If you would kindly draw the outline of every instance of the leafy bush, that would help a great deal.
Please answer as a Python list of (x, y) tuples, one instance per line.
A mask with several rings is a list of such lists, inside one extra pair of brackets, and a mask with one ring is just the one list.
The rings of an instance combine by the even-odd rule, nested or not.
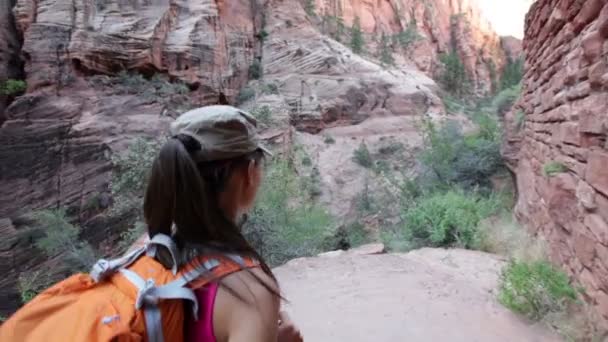
[(143, 93), (147, 90), (148, 86), (148, 82), (142, 74), (136, 73), (132, 73), (125, 71), (121, 71), (116, 77), (117, 82), (122, 87), (118, 88), (125, 93), (138, 94)]
[(403, 30), (396, 35), (396, 39), (403, 49), (407, 49), (411, 44), (423, 38), (418, 33), (416, 24), (412, 22), (408, 26), (406, 30)]
[(326, 246), (326, 241), (333, 235), (332, 222), (332, 217), (322, 208), (309, 199), (303, 191), (302, 179), (297, 177), (293, 169), (291, 169), (287, 160), (277, 159), (272, 162), (267, 169), (262, 187), (259, 192), (256, 204), (244, 226), (244, 233), (256, 250), (262, 254), (270, 265), (276, 266), (296, 257), (316, 255), (324, 250)]
[(310, 166), (312, 165), (312, 161), (310, 157), (308, 156), (304, 156), (302, 159), (302, 165), (305, 166)]
[(373, 165), (373, 160), (371, 154), (364, 141), (359, 145), (359, 146), (354, 152), (353, 157), (353, 161), (362, 166), (366, 168), (371, 168)]
[(112, 209), (114, 213), (121, 213), (132, 210), (140, 206), (140, 200), (143, 196), (148, 177), (148, 173), (157, 154), (164, 141), (162, 140), (155, 140), (138, 137), (130, 145), (127, 151), (121, 154), (116, 154), (111, 157), (113, 168), (111, 186), (111, 190), (114, 201), (114, 205)]
[(333, 144), (337, 141), (331, 136), (327, 135), (324, 138), (324, 143), (327, 144)]
[(246, 102), (254, 97), (256, 93), (254, 89), (250, 87), (246, 87), (242, 88), (237, 96), (237, 100), (236, 98), (238, 104), (241, 104)]
[(118, 244), (118, 249), (122, 251), (126, 251), (140, 238), (146, 233), (146, 227), (145, 223), (139, 221), (125, 231), (120, 234), (120, 240)]
[(523, 72), (524, 62), (523, 58), (519, 58), (514, 60), (510, 58), (508, 58), (507, 64), (504, 69), (502, 74), (501, 81), (501, 89), (505, 89), (513, 87), (519, 84), (523, 77)]
[(322, 194), (321, 185), (321, 176), (319, 171), (317, 167), (313, 167), (308, 177), (304, 177), (302, 180), (303, 189), (308, 193), (310, 198), (313, 199), (321, 195)]
[(350, 46), (353, 52), (359, 54), (363, 52), (365, 43), (360, 23), (360, 19), (357, 15), (354, 20), (353, 24), (351, 28), (351, 39)]
[(167, 77), (160, 74), (155, 74), (150, 81), (150, 85), (154, 90), (155, 95), (159, 97), (164, 97), (174, 95), (184, 95), (189, 93), (190, 91), (189, 87), (184, 83), (180, 81), (174, 82), (170, 82)]
[(41, 292), (53, 283), (52, 282), (47, 272), (40, 271), (34, 271), (30, 273), (20, 273), (17, 283), (17, 287), (20, 294), (21, 300), (24, 305), (31, 300)]
[(18, 95), (24, 92), (27, 88), (27, 86), (26, 82), (22, 80), (9, 79), (4, 82), (4, 83), (0, 88), (0, 93), (3, 95), (11, 96)]
[(316, 16), (315, 9), (315, 1), (313, 0), (305, 0), (305, 9), (306, 13), (310, 16)]
[(502, 91), (497, 94), (493, 101), (493, 106), (496, 110), (499, 115), (503, 115), (511, 109), (513, 105), (520, 95), (521, 91), (521, 85), (515, 85), (511, 87), (503, 89)]
[(499, 301), (508, 308), (533, 320), (540, 320), (549, 313), (564, 310), (567, 304), (576, 300), (577, 297), (576, 292), (569, 282), (567, 275), (546, 261), (535, 261), (531, 262), (521, 261), (511, 261), (502, 271), (501, 279), (498, 297)]
[(554, 161), (550, 161), (552, 162), (546, 163), (543, 167), (543, 173), (545, 177), (552, 177), (558, 174), (563, 173), (568, 171), (568, 168), (563, 164), (559, 162)]
[(353, 223), (340, 227), (333, 238), (334, 240), (333, 244), (334, 248), (339, 249), (346, 250), (366, 244), (370, 241), (370, 237), (368, 232), (365, 228), (364, 225), (359, 222), (353, 222)]
[(262, 89), (262, 92), (265, 94), (279, 94), (279, 89), (276, 83), (266, 83)]
[(251, 113), (257, 120), (265, 125), (270, 125), (272, 122), (272, 112), (269, 106), (265, 105), (263, 106), (257, 107), (252, 110)]
[(439, 77), (440, 81), (447, 91), (457, 97), (462, 98), (469, 94), (470, 86), (470, 81), (464, 65), (456, 51), (450, 51), (452, 52), (440, 56), (440, 61), (442, 64), (442, 71)]
[(419, 199), (417, 203), (406, 211), (404, 215), (404, 222), (407, 236), (418, 245), (423, 246), (448, 247), (456, 246), (470, 249), (478, 247), (480, 236), (477, 228), (481, 220), (495, 213), (500, 205), (492, 198), (488, 199), (472, 194), (467, 194), (461, 191), (451, 190), (447, 192), (431, 194)]
[(64, 252), (63, 265), (67, 271), (72, 272), (87, 271), (95, 262), (97, 258), (93, 249), (88, 243), (78, 240), (79, 230), (68, 221), (64, 210), (45, 210), (31, 214), (44, 233), (44, 236), (36, 241), (36, 246), (44, 252), (48, 258), (52, 258)]
[(260, 61), (256, 59), (252, 63), (249, 68), (249, 77), (252, 79), (258, 79), (262, 78), (263, 74), (263, 67)]
[(500, 149), (500, 129), (496, 120), (490, 116), (484, 114), (480, 114), (474, 118), (479, 127), (478, 132), (466, 136), (462, 133), (462, 129), (457, 122), (449, 121), (438, 128), (432, 122), (426, 122), (423, 129), (424, 148), (420, 155), (421, 162), (431, 172), (431, 176), (436, 178), (436, 183), (444, 188), (455, 184), (465, 188), (483, 187), (488, 189), (491, 185), (490, 177), (502, 169), (503, 165)]

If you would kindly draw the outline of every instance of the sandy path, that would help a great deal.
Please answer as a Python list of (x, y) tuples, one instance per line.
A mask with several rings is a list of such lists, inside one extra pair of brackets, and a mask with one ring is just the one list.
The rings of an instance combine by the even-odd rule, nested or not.
[(286, 308), (301, 327), (306, 341), (377, 341), (506, 341), (561, 341), (558, 337), (539, 327), (533, 327), (504, 308), (495, 299), (496, 285), (502, 262), (492, 255), (472, 251), (425, 249), (406, 254), (360, 255), (344, 254), (334, 257), (319, 257), (294, 260), (275, 270), (286, 296), (291, 302)]

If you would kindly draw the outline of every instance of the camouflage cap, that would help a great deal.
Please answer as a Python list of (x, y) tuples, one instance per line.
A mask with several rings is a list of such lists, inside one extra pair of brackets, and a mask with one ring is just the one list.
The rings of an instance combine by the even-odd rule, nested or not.
[(171, 125), (170, 130), (173, 136), (180, 134), (188, 135), (197, 140), (201, 145), (201, 150), (194, 157), (196, 161), (213, 161), (233, 158), (259, 150), (271, 155), (270, 151), (261, 145), (256, 131), (257, 123), (256, 119), (248, 113), (232, 106), (217, 105), (198, 108), (180, 115)]

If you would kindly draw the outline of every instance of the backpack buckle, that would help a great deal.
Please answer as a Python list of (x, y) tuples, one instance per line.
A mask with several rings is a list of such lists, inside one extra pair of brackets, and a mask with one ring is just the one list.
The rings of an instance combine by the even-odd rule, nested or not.
[(153, 279), (148, 279), (145, 283), (143, 287), (139, 289), (135, 304), (136, 309), (140, 309), (146, 304), (158, 305), (158, 298), (155, 294), (155, 290), (156, 288), (155, 283)]

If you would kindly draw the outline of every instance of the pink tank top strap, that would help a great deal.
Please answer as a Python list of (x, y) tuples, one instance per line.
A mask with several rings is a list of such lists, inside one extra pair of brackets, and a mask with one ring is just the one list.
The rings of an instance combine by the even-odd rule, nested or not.
[(199, 306), (198, 319), (197, 321), (192, 320), (188, 322), (187, 333), (187, 341), (192, 342), (216, 342), (213, 326), (213, 317), (215, 300), (219, 286), (218, 283), (211, 283), (195, 291)]

